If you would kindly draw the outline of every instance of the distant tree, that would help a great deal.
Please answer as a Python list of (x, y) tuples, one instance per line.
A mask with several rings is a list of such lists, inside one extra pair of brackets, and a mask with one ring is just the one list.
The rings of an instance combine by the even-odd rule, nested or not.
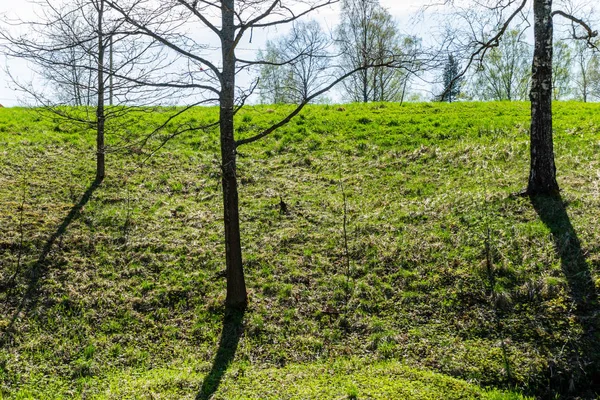
[(258, 85), (259, 94), (261, 103), (266, 104), (286, 104), (293, 103), (292, 98), (289, 88), (289, 73), (284, 70), (281, 60), (283, 56), (276, 42), (268, 41), (265, 50), (260, 50), (257, 56), (265, 60), (265, 64), (261, 66), (259, 71), (260, 79)]
[(515, 29), (507, 31), (499, 41), (498, 46), (491, 49), (480, 65), (475, 75), (475, 97), (485, 100), (526, 100), (531, 73), (531, 53), (530, 46), (522, 40), (523, 32)]
[(60, 24), (51, 26), (45, 33), (52, 35), (54, 44), (65, 46), (62, 50), (48, 53), (48, 62), (37, 70), (43, 79), (49, 83), (52, 89), (52, 94), (48, 94), (58, 103), (67, 105), (88, 106), (95, 104), (97, 100), (93, 88), (96, 87), (97, 77), (95, 72), (97, 60), (94, 60), (94, 56), (97, 52), (95, 48), (97, 41), (88, 42), (87, 46), (78, 45), (79, 39), (88, 35), (89, 25), (81, 17), (80, 13), (69, 13), (64, 15)]
[(596, 54), (592, 60), (590, 64), (589, 79), (589, 92), (592, 98), (597, 101), (600, 99), (600, 55)]
[[(379, 0), (342, 0), (341, 22), (336, 31), (336, 42), (340, 51), (340, 58), (343, 71), (350, 71), (357, 68), (361, 70), (342, 83), (347, 97), (352, 101), (362, 102), (377, 101), (402, 101), (404, 97), (410, 76), (410, 71), (418, 69), (416, 57), (420, 44), (419, 40), (413, 37), (404, 37), (400, 34), (397, 26), (389, 12), (379, 4)], [(382, 67), (366, 67), (370, 65), (384, 64), (392, 55), (396, 57), (400, 56), (404, 58), (406, 69), (393, 69)], [(408, 68), (411, 59), (416, 63)]]
[(583, 42), (577, 42), (575, 45), (575, 55), (574, 59), (575, 67), (574, 89), (576, 97), (582, 101), (587, 102), (593, 98), (595, 94), (597, 98), (599, 95), (598, 88), (599, 84), (598, 79), (598, 68), (600, 60), (600, 55), (593, 51), (587, 43)]
[[(61, 116), (93, 125), (96, 131), (96, 173), (95, 182), (100, 183), (105, 177), (105, 91), (106, 87), (105, 74), (105, 64), (108, 44), (106, 32), (107, 26), (105, 4), (103, 0), (77, 0), (69, 6), (47, 0), (44, 4), (42, 21), (19, 23), (28, 28), (28, 32), (17, 37), (11, 36), (9, 32), (3, 30), (2, 35), (8, 44), (5, 48), (9, 56), (22, 58), (32, 63), (42, 77), (49, 81), (53, 89), (58, 89), (56, 94), (31, 86), (23, 85), (15, 81), (20, 88), (33, 96), (37, 103), (54, 111)], [(95, 102), (95, 111), (91, 119), (90, 113), (80, 112), (72, 113), (59, 105), (88, 105)]]
[(327, 79), (323, 74), (328, 68), (331, 57), (328, 51), (330, 42), (317, 21), (312, 20), (308, 22), (298, 22), (294, 24), (289, 34), (276, 41), (268, 41), (266, 45), (266, 54), (262, 53), (258, 56), (266, 61), (260, 67), (260, 75), (259, 86), (261, 101), (265, 103), (286, 103), (290, 104), (300, 102), (306, 98)]
[(553, 57), (553, 99), (558, 100), (563, 99), (570, 95), (571, 91), (572, 52), (571, 48), (567, 42), (562, 40), (554, 42)]
[(458, 98), (461, 92), (461, 86), (464, 79), (462, 76), (459, 76), (460, 70), (460, 64), (452, 54), (448, 54), (448, 59), (444, 66), (443, 77), (444, 92), (439, 96), (439, 100), (443, 102), (453, 102)]

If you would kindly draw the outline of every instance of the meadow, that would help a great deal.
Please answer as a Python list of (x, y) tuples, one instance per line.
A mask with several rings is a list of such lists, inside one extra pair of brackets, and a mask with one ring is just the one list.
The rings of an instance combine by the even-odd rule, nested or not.
[[(242, 239), (249, 305), (245, 313), (225, 317), (224, 251), (218, 131), (186, 133), (161, 144), (179, 125), (171, 123), (142, 146), (139, 141), (163, 121), (166, 109), (118, 122), (108, 138), (107, 178), (94, 188), (94, 132), (32, 109), (0, 108), (0, 398), (15, 399), (117, 399), (372, 398), (449, 399), (594, 398), (600, 390), (600, 320), (597, 296), (600, 289), (600, 232), (598, 228), (600, 200), (600, 105), (569, 102), (554, 104), (555, 147), (561, 198), (531, 198), (514, 195), (525, 188), (529, 165), (529, 102), (459, 103), (315, 105), (268, 138), (238, 150)], [(284, 116), (288, 106), (251, 106), (237, 113), (237, 137), (246, 137)], [(217, 116), (215, 108), (196, 108), (187, 112), (179, 123), (208, 123)]]

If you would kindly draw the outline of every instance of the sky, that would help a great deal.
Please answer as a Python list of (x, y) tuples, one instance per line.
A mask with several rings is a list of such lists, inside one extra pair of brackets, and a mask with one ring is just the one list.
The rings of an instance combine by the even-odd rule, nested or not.
[[(21, 81), (30, 82), (36, 77), (23, 60), (8, 60), (0, 54), (0, 104), (9, 107), (23, 104), (23, 96), (12, 89), (11, 80), (6, 71), (7, 67)], [(416, 33), (424, 27), (413, 24), (412, 16), (423, 6), (428, 4), (431, 0), (380, 0), (381, 5), (387, 9), (397, 21), (402, 33)], [(0, 0), (0, 15), (19, 18), (25, 20), (29, 20), (36, 16), (34, 6), (27, 0)], [(247, 56), (264, 47), (267, 39), (271, 39), (285, 32), (283, 28), (275, 29), (271, 28), (263, 32), (254, 33), (252, 43), (242, 43), (238, 52), (241, 56)], [(330, 8), (321, 10), (315, 16), (328, 32), (332, 30), (338, 22), (339, 4)]]

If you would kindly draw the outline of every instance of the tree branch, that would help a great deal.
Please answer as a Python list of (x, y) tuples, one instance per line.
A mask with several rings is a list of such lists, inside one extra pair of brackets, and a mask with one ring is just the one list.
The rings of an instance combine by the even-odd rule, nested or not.
[[(483, 59), (488, 50), (498, 46), (500, 38), (504, 35), (511, 23), (517, 15), (521, 13), (526, 5), (528, 0), (523, 0), (519, 6), (507, 19), (502, 25), (496, 34), (488, 40), (483, 42), (479, 42), (479, 47), (471, 54), (465, 67), (448, 85), (440, 96), (440, 98), (444, 98), (455, 83), (465, 75), (472, 65), (475, 60), (479, 57), (479, 59)], [(513, 4), (512, 0), (509, 4)]]
[(299, 114), (306, 105), (319, 96), (325, 93), (344, 80), (357, 72), (367, 69), (381, 67), (400, 68), (400, 66), (395, 66), (393, 61), (387, 63), (375, 65), (362, 66), (346, 73), (337, 78), (332, 82), (330, 84), (308, 96), (301, 102), (297, 106), (293, 111), (280, 121), (260, 133), (250, 137), (236, 141), (236, 147), (254, 142), (269, 135), (292, 120), (295, 116)]
[[(563, 17), (573, 22), (573, 39), (580, 40), (586, 40), (587, 43), (591, 48), (598, 49), (598, 46), (591, 40), (598, 36), (598, 31), (594, 31), (587, 23), (580, 19), (575, 17), (572, 15), (560, 10), (552, 11), (552, 17), (558, 15)], [(577, 36), (575, 29), (575, 24), (579, 25), (587, 32), (587, 36)]]
[(189, 58), (205, 65), (212, 70), (215, 75), (221, 80), (222, 79), (220, 70), (211, 62), (207, 58), (201, 57), (186, 50), (169, 40), (165, 39), (162, 35), (158, 34), (147, 28), (146, 24), (143, 24), (133, 19), (125, 10), (120, 7), (113, 1), (105, 0), (109, 6), (123, 16), (123, 17), (127, 22), (135, 27), (140, 31), (139, 33), (150, 37), (178, 53)]

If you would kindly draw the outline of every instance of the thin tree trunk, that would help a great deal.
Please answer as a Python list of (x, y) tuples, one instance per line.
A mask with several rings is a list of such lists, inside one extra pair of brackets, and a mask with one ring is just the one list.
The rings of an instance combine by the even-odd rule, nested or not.
[(114, 69), (113, 48), (113, 36), (111, 32), (110, 36), (109, 51), (109, 75), (110, 73), (109, 80), (109, 105), (112, 106), (113, 104), (113, 90), (114, 86), (113, 75)]
[(82, 106), (81, 98), (80, 89), (81, 91), (80, 84), (80, 78), (77, 71), (76, 64), (77, 63), (75, 53), (74, 55), (74, 50), (71, 49), (71, 57), (70, 62), (72, 63), (72, 67), (71, 67), (73, 87), (74, 101), (76, 106)]
[[(85, 97), (85, 105), (89, 107), (91, 107), (93, 103), (92, 99), (93, 99), (94, 94), (93, 93), (94, 82), (93, 84), (94, 75), (93, 70), (90, 70), (87, 74), (87, 78), (88, 80)], [(88, 62), (90, 66), (92, 66), (95, 60), (94, 60), (93, 56), (90, 51), (88, 55)], [(98, 76), (97, 72), (96, 74), (96, 78)], [(97, 98), (97, 94), (96, 92), (96, 96)]]
[(377, 76), (378, 72), (376, 68), (373, 68), (372, 71), (372, 89), (373, 93), (372, 100), (375, 101), (379, 101), (379, 97), (377, 80)]
[[(364, 2), (361, 10), (362, 14), (362, 19), (361, 23), (363, 30), (362, 34), (363, 34), (361, 46), (362, 51), (362, 55), (363, 67), (366, 67), (368, 64), (369, 45), (368, 40), (368, 29), (367, 6)], [(363, 103), (367, 103), (369, 100), (368, 96), (369, 92), (369, 77), (368, 73), (369, 69), (365, 68), (362, 72), (363, 76), (363, 83), (362, 91)]]
[(368, 69), (366, 69), (362, 71), (362, 95), (363, 103), (367, 103), (369, 99), (368, 98)]
[(224, 219), (226, 254), (226, 274), (227, 284), (226, 307), (240, 309), (244, 309), (247, 304), (247, 297), (242, 260), (239, 220), (239, 208), (236, 169), (236, 148), (234, 136), (235, 71), (235, 62), (234, 41), (235, 37), (234, 16), (234, 0), (222, 0), (222, 30), (221, 34), (223, 66), (220, 105), (220, 131), (222, 166), (222, 177), (224, 212)]
[(527, 193), (531, 195), (543, 194), (548, 195), (558, 194), (559, 188), (556, 179), (556, 169), (554, 159), (552, 127), (552, 81), (553, 29), (551, 12), (552, 8), (552, 0), (534, 0), (534, 24), (535, 46), (532, 70), (532, 84), (530, 93), (531, 105), (530, 172)]
[(404, 102), (407, 86), (408, 80), (408, 76), (407, 74), (404, 78), (403, 84), (402, 85), (402, 89), (400, 101), (400, 105), (402, 105)]
[(583, 66), (582, 67), (582, 76), (583, 80), (582, 85), (583, 91), (582, 89), (583, 97), (583, 102), (587, 104), (588, 92), (587, 73), (587, 72)]
[(105, 124), (104, 99), (105, 92), (104, 77), (104, 58), (105, 54), (103, 30), (104, 1), (100, 0), (97, 4), (98, 20), (98, 63), (97, 67), (98, 81), (98, 95), (96, 111), (96, 123), (97, 133), (96, 137), (97, 147), (97, 164), (95, 181), (97, 184), (101, 183), (105, 176), (105, 140), (104, 136)]

